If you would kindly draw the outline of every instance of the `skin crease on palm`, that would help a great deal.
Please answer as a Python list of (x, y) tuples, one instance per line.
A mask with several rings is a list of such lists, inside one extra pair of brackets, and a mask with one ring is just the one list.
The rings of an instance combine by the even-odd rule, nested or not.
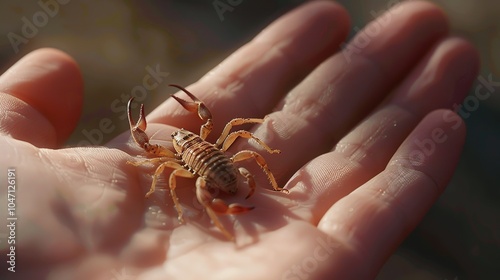
[[(236, 216), (219, 216), (225, 227), (236, 236), (236, 242), (230, 242), (212, 225), (206, 214), (193, 204), (194, 180), (179, 179), (178, 195), (187, 213), (185, 224), (180, 225), (165, 183), (147, 200), (143, 197), (149, 189), (154, 166), (135, 167), (126, 163), (145, 155), (126, 131), (103, 147), (63, 148), (63, 144), (78, 122), (82, 107), (83, 81), (77, 65), (68, 55), (53, 49), (40, 49), (26, 56), (0, 77), (1, 173), (15, 166), (17, 179), (16, 273), (1, 271), (1, 279), (111, 279), (125, 268), (138, 279), (373, 279), (385, 261), (420, 220), (443, 190), (454, 171), (465, 137), (465, 127), (459, 117), (448, 109), (463, 99), (477, 74), (479, 59), (473, 47), (462, 39), (450, 36), (446, 15), (431, 3), (413, 1), (398, 5), (366, 27), (373, 32), (364, 46), (353, 48), (364, 30), (340, 50), (351, 27), (347, 12), (336, 3), (317, 1), (299, 7), (280, 18), (197, 82), (187, 88), (206, 104), (213, 114), (215, 126), (208, 140), (213, 142), (229, 120), (235, 117), (267, 117), (265, 123), (249, 128), (271, 147), (282, 150), (282, 154), (268, 154), (251, 141), (240, 140), (229, 150), (233, 152), (248, 148), (261, 152), (281, 185), (290, 190), (288, 195), (272, 191), (264, 175), (252, 160), (241, 163), (256, 176), (257, 192), (247, 200), (242, 199), (248, 191), (244, 183), (235, 197), (220, 195), (225, 200), (255, 206), (255, 210)], [(147, 108), (148, 135), (154, 135), (152, 142), (169, 146), (170, 133), (181, 127), (198, 133), (201, 121), (170, 98), (157, 108)], [(433, 147), (424, 154), (418, 143)], [(151, 214), (151, 207), (164, 213), (161, 217)], [(1, 200), (7, 201), (6, 188), (1, 188)], [(2, 244), (1, 255), (5, 256), (9, 250)], [(1, 212), (4, 222), (7, 216), (5, 207)]]

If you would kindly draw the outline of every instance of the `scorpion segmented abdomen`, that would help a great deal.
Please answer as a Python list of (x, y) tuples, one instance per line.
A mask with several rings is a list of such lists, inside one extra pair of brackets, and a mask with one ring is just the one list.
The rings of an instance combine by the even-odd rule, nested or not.
[(202, 139), (198, 136), (193, 134), (190, 139), (188, 139), (181, 144), (183, 148), (182, 159), (185, 165), (185, 168), (194, 174), (206, 178), (208, 184), (230, 193), (236, 192), (237, 184), (237, 172), (230, 159), (222, 151), (218, 149), (212, 144)]

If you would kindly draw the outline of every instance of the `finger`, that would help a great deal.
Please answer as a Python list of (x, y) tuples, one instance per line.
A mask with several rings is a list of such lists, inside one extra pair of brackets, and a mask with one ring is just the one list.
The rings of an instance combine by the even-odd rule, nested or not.
[(0, 78), (0, 128), (0, 132), (5, 135), (9, 135), (13, 138), (29, 142), (40, 147), (56, 147), (64, 143), (76, 125), (81, 113), (83, 87), (82, 78), (78, 66), (74, 60), (60, 51), (52, 49), (41, 49), (28, 54), (9, 69)]
[[(445, 35), (448, 28), (445, 16), (439, 8), (429, 3), (414, 1), (400, 4), (397, 13), (392, 10), (387, 12), (391, 17), (390, 22), (383, 25), (376, 20), (364, 28), (368, 30), (378, 24), (381, 29), (378, 36), (372, 37), (368, 44), (357, 53), (346, 60), (344, 52), (331, 57), (322, 64), (287, 96), (281, 109), (269, 116), (269, 122), (258, 128), (255, 134), (262, 137), (271, 146), (282, 150), (282, 157), (287, 159), (285, 164), (270, 163), (270, 166), (277, 166), (275, 172), (277, 176), (285, 179), (313, 157), (331, 149), (334, 144), (363, 117), (369, 113), (407, 73), (437, 41), (440, 37)], [(355, 37), (350, 44), (356, 44), (357, 40)], [(281, 161), (277, 157), (270, 160)], [(367, 31), (361, 31), (359, 37)]]
[[(219, 131), (230, 119), (237, 117), (262, 117), (272, 109), (283, 94), (287, 92), (292, 86), (319, 63), (338, 49), (339, 44), (345, 39), (348, 32), (349, 19), (345, 10), (336, 3), (319, 1), (303, 5), (278, 20), (267, 28), (253, 40), (241, 48), (210, 72), (198, 82), (187, 88), (206, 104), (214, 116), (215, 130)], [(182, 109), (175, 100), (169, 99), (148, 116), (148, 121), (167, 123), (194, 131), (199, 130), (199, 122), (193, 121), (196, 117)]]
[(441, 108), (452, 108), (464, 98), (477, 75), (479, 67), (479, 57), (477, 52), (471, 44), (462, 39), (456, 38), (446, 38), (438, 43), (395, 91), (392, 97), (354, 131), (340, 141), (335, 148), (335, 152), (351, 162), (361, 165), (372, 172), (364, 172), (370, 177), (384, 167), (390, 157), (407, 135), (425, 115), (434, 110)]
[[(307, 198), (314, 206), (310, 208), (315, 222), (334, 203), (383, 170), (390, 158), (411, 131), (424, 116), (435, 109), (452, 107), (452, 103), (463, 98), (477, 74), (479, 59), (477, 53), (469, 43), (457, 38), (450, 38), (440, 42), (422, 61), (395, 92), (394, 96), (382, 107), (358, 126), (338, 143), (334, 150), (308, 163), (303, 170), (295, 175), (288, 188), (293, 189), (293, 196), (308, 194)], [(449, 122), (457, 122), (450, 115)]]
[[(446, 110), (439, 110), (433, 112), (426, 117), (406, 139), (391, 159), (385, 170), (374, 178), (332, 206), (325, 214), (318, 225), (319, 229), (339, 240), (344, 244), (349, 244), (346, 254), (338, 254), (346, 258), (357, 261), (359, 265), (369, 265), (357, 271), (370, 273), (360, 278), (372, 278), (389, 255), (409, 232), (414, 228), (443, 190), (451, 177), (457, 163), (465, 138), (465, 126), (459, 117), (453, 112)], [(446, 121), (453, 114), (455, 122)]]

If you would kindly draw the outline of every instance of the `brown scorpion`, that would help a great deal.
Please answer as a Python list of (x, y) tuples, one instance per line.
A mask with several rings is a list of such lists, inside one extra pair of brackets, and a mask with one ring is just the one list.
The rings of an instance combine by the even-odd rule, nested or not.
[(190, 112), (197, 113), (200, 119), (205, 122), (201, 127), (199, 135), (181, 128), (171, 134), (173, 145), (175, 152), (157, 144), (151, 144), (145, 131), (147, 125), (144, 113), (144, 104), (140, 105), (140, 115), (136, 124), (132, 118), (131, 113), (132, 96), (127, 105), (127, 110), (131, 133), (134, 141), (150, 155), (156, 157), (128, 163), (137, 166), (153, 163), (158, 165), (154, 173), (152, 183), (149, 191), (146, 195), (147, 199), (154, 191), (158, 180), (165, 168), (173, 169), (169, 177), (169, 187), (171, 196), (178, 214), (178, 221), (183, 223), (183, 212), (176, 193), (176, 177), (196, 178), (196, 195), (199, 202), (205, 209), (215, 226), (229, 239), (233, 240), (233, 235), (228, 232), (220, 222), (216, 214), (237, 214), (244, 213), (254, 208), (245, 206), (235, 203), (228, 205), (222, 200), (211, 196), (210, 188), (215, 188), (233, 195), (237, 190), (237, 178), (242, 175), (250, 189), (246, 199), (253, 194), (256, 186), (253, 175), (246, 169), (242, 167), (237, 168), (234, 163), (248, 159), (254, 159), (266, 175), (274, 190), (289, 193), (286, 189), (279, 187), (265, 160), (259, 153), (249, 150), (242, 150), (231, 156), (226, 155), (227, 149), (240, 137), (254, 140), (269, 153), (280, 153), (280, 150), (272, 149), (249, 131), (241, 130), (230, 132), (233, 127), (238, 125), (263, 123), (265, 119), (257, 118), (235, 118), (226, 124), (221, 135), (214, 144), (205, 140), (213, 128), (212, 116), (208, 108), (190, 92), (178, 85), (170, 85), (181, 90), (189, 96), (192, 101), (186, 101), (173, 95), (171, 96)]

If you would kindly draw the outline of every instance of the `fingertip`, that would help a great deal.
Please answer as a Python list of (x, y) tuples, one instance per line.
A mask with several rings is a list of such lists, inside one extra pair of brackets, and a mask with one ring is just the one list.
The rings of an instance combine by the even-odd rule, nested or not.
[[(24, 141), (32, 142), (36, 137), (48, 139), (38, 145), (52, 147), (60, 146), (69, 136), (78, 122), (81, 113), (83, 101), (83, 80), (78, 66), (74, 59), (62, 51), (50, 48), (43, 48), (31, 52), (16, 63), (0, 77), (0, 91), (18, 99), (23, 102), (13, 102), (17, 104), (11, 108), (2, 108), (6, 111), (16, 111), (19, 115), (19, 119), (13, 116), (7, 120), (2, 120), (2, 126), (11, 130), (3, 132), (14, 136), (21, 135)], [(47, 121), (43, 122), (36, 121), (32, 122), (45, 127), (35, 127), (41, 133), (56, 134), (52, 136), (31, 135), (30, 130), (35, 129), (30, 123), (25, 121), (23, 116), (33, 116), (32, 108), (40, 113)], [(24, 121), (24, 126), (20, 126), (4, 123), (11, 122)]]

